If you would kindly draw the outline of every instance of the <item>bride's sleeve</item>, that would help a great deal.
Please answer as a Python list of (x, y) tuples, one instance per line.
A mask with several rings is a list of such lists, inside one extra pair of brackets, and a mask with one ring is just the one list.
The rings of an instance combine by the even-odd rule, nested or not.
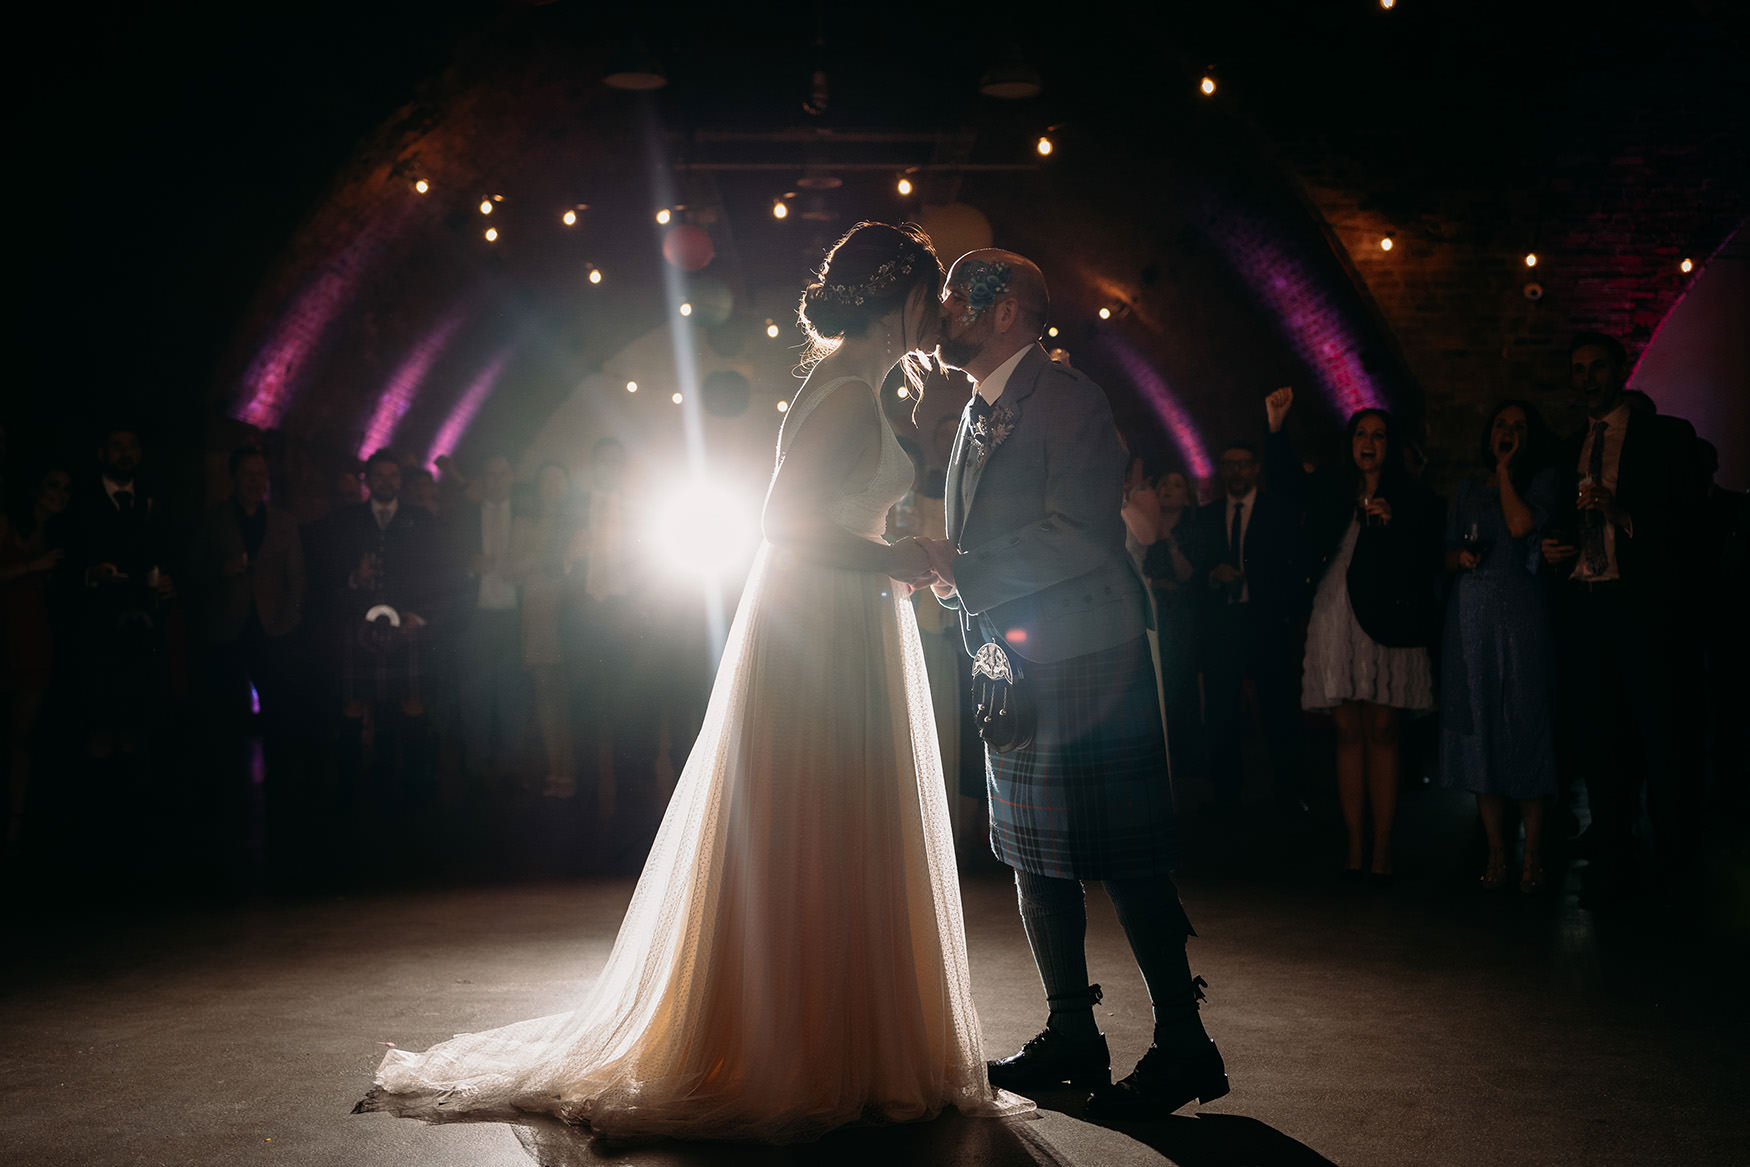
[(857, 382), (845, 382), (814, 403), (782, 447), (762, 513), (762, 532), (769, 542), (822, 565), (869, 571), (885, 571), (888, 561), (886, 544), (857, 536), (834, 523), (828, 512), (833, 501), (842, 494), (847, 476), (862, 461), (881, 421), (871, 390)]

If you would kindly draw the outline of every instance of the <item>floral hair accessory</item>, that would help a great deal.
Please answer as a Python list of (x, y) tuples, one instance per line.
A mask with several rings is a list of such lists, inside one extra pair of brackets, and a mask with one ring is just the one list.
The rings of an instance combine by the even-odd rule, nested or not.
[(957, 279), (956, 283), (962, 284), (968, 305), (964, 318), (965, 323), (973, 323), (1003, 295), (1009, 290), (1011, 268), (1005, 263), (987, 263), (980, 261), (969, 265), (964, 280)]
[(915, 256), (904, 254), (881, 264), (866, 281), (854, 284), (827, 284), (822, 286), (822, 293), (841, 303), (862, 306), (866, 301), (876, 299), (887, 293), (905, 277), (911, 275), (914, 270)]

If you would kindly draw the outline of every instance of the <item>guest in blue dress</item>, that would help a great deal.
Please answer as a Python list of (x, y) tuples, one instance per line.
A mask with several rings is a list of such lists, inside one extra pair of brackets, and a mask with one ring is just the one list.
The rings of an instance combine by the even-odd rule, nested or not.
[(1537, 574), (1544, 568), (1539, 539), (1559, 503), (1556, 471), (1547, 462), (1554, 441), (1531, 403), (1511, 400), (1496, 407), (1481, 439), (1482, 464), (1492, 469), (1485, 480), (1461, 483), (1450, 513), (1446, 535), (1446, 566), (1459, 574), (1448, 603), (1441, 677), (1441, 776), (1443, 785), (1475, 793), (1490, 850), (1481, 883), (1489, 891), (1505, 887), (1509, 869), (1505, 828), (1507, 801), (1516, 801), (1525, 830), (1521, 892), (1536, 892), (1544, 882), (1540, 848), (1546, 799), (1557, 791), (1552, 737), (1553, 638), (1546, 592)]

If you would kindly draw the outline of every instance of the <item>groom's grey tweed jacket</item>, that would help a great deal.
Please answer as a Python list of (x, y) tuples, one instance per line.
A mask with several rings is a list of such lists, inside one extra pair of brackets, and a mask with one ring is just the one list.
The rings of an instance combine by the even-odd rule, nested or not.
[(1126, 460), (1104, 392), (1082, 373), (1052, 361), (1036, 343), (1018, 364), (993, 408), (994, 433), (1000, 435), (981, 459), (970, 428), (970, 403), (962, 416), (945, 481), (947, 534), (962, 553), (954, 563), (958, 598), (945, 602), (958, 610), (968, 653), (986, 641), (984, 616), (1022, 659), (1053, 663), (1127, 643), (1143, 635), (1152, 619), (1143, 581), (1126, 550), (1121, 507)]

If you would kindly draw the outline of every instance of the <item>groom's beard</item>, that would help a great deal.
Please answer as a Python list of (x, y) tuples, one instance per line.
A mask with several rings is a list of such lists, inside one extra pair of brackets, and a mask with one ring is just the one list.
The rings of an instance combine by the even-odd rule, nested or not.
[(952, 339), (945, 336), (938, 342), (937, 357), (944, 365), (962, 371), (980, 355), (983, 347), (963, 339)]

